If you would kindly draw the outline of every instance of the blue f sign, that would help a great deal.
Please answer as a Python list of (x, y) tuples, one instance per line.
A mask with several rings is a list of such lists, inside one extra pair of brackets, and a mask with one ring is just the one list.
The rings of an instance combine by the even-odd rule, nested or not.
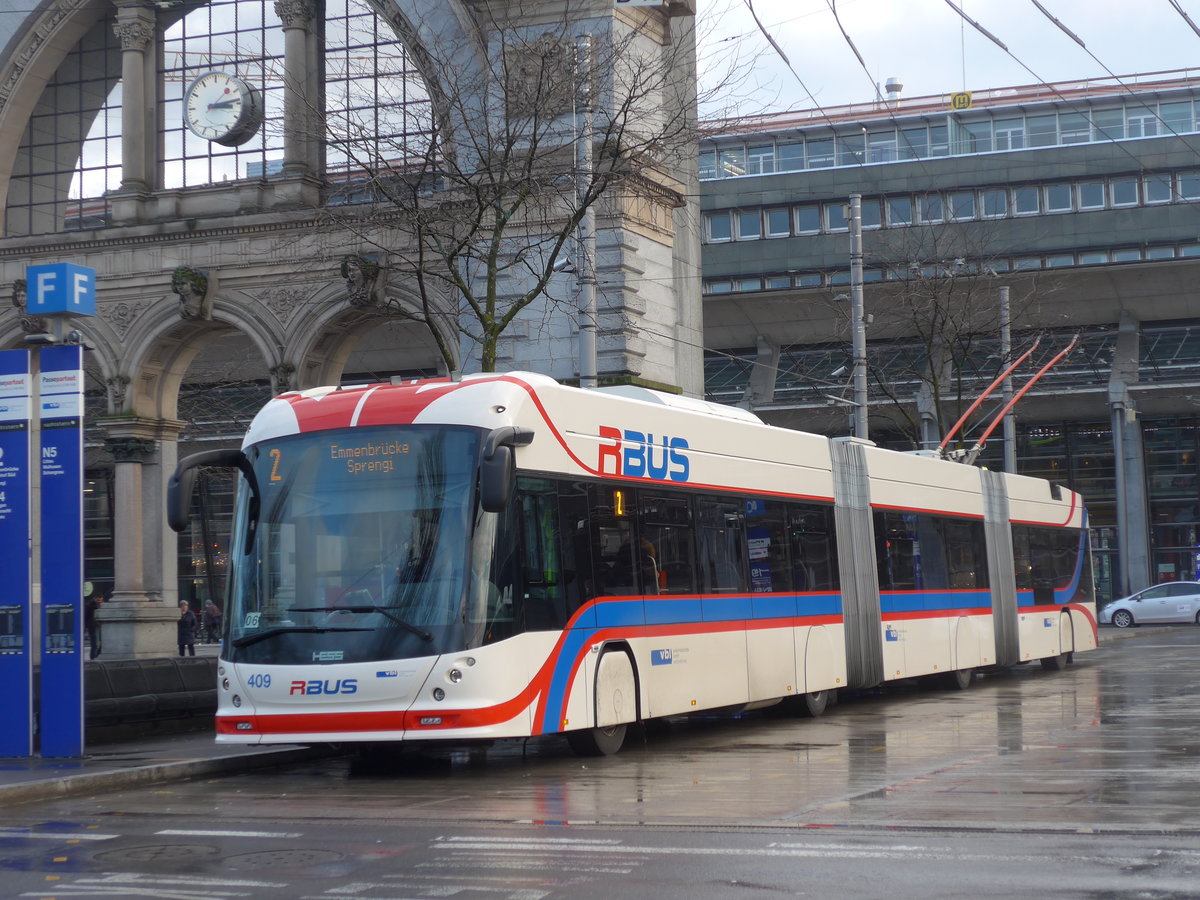
[(27, 313), (32, 316), (55, 315), (81, 315), (94, 316), (96, 312), (95, 284), (96, 274), (94, 269), (69, 263), (48, 264), (26, 267)]

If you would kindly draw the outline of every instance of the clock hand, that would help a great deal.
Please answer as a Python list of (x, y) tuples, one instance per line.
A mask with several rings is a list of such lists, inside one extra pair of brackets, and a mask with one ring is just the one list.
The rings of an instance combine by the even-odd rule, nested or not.
[(232, 100), (219, 101), (208, 105), (208, 110), (230, 108), (235, 105), (238, 101), (230, 99)]

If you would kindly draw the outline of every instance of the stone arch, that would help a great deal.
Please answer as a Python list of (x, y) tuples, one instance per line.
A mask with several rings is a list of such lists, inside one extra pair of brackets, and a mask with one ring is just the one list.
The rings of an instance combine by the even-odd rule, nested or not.
[[(7, 37), (2, 55), (4, 64), (0, 71), (0, 200), (7, 200), (9, 183), (28, 119), (43, 99), (44, 89), (70, 51), (89, 31), (106, 18), (109, 12), (105, 4), (86, 3), (74, 7), (48, 0), (41, 0), (23, 19), (16, 21)], [(6, 203), (0, 203), (0, 216), (6, 216)]]
[[(305, 388), (338, 383), (344, 373), (346, 364), (363, 338), (384, 323), (397, 323), (398, 317), (381, 307), (355, 307), (347, 305), (344, 285), (330, 284), (316, 293), (311, 300), (316, 310), (309, 319), (309, 327), (293, 333), (283, 356), (296, 367), (293, 387)], [(440, 371), (443, 367), (440, 354), (422, 323), (412, 322), (408, 324), (413, 331), (414, 343), (425, 345)], [(388, 302), (412, 309), (416, 308), (415, 300), (388, 290)]]
[[(477, 17), (463, 0), (443, 0), (435, 14), (426, 0), (367, 0), (377, 13), (388, 22), (413, 58), (433, 101), (436, 115), (449, 135), (463, 135), (469, 127), (469, 120), (486, 116), (498, 97), (478, 97), (472, 109), (451, 101), (445, 83), (452, 78), (476, 84), (486, 84), (487, 52), (484, 34)], [(456, 62), (452, 71), (444, 63), (452, 54)]]
[(212, 337), (233, 331), (245, 334), (258, 350), (264, 362), (264, 377), (281, 362), (279, 336), (245, 307), (218, 302), (212, 320), (181, 320), (175, 303), (162, 303), (136, 324), (127, 337), (126, 346), (134, 350), (123, 372), (130, 380), (126, 411), (138, 416), (158, 420), (174, 420), (177, 416), (178, 391), (189, 366)]

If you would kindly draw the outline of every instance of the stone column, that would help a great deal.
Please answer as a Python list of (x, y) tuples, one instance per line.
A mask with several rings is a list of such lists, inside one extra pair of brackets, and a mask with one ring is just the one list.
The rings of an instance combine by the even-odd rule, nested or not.
[[(145, 501), (144, 469), (149, 464), (152, 471), (158, 471), (154, 464), (158, 451), (156, 423), (130, 419), (106, 425), (106, 449), (114, 457), (114, 593), (101, 610), (100, 618), (104, 632), (104, 658), (140, 658), (174, 654), (174, 636), (171, 629), (178, 612), (163, 602), (162, 574), (156, 572), (147, 578), (146, 555), (146, 535), (152, 526), (162, 530), (163, 511), (147, 508)], [(151, 491), (149, 496), (161, 499), (161, 491)], [(147, 591), (147, 581), (153, 582), (154, 591)]]
[(155, 452), (155, 441), (143, 438), (124, 436), (107, 439), (105, 449), (114, 457), (114, 565), (115, 571), (114, 600), (145, 600), (144, 579), (142, 492), (142, 466)]
[(312, 0), (275, 0), (274, 9), (281, 20), (284, 33), (284, 78), (285, 82), (284, 129), (284, 175), (295, 177), (313, 176), (314, 170), (313, 147), (317, 137), (313, 134), (315, 93), (312, 89), (311, 73), (314, 69), (310, 52), (310, 28), (315, 12)]
[(153, 10), (138, 6), (120, 6), (113, 30), (122, 47), (122, 176), (121, 191), (128, 193), (144, 193), (152, 187), (149, 177), (150, 158), (148, 151), (156, 123), (150, 121), (156, 92), (147, 74), (148, 62), (152, 55), (147, 52), (155, 33), (155, 20)]

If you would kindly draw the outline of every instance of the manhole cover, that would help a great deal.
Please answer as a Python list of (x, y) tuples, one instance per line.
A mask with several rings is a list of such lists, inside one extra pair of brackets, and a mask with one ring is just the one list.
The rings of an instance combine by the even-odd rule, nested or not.
[(108, 863), (121, 862), (129, 862), (150, 863), (158, 861), (175, 863), (189, 860), (209, 858), (219, 855), (219, 849), (214, 846), (178, 844), (156, 845), (113, 850), (97, 853), (94, 858)]
[(231, 857), (225, 860), (225, 866), (229, 868), (258, 869), (298, 867), (330, 863), (343, 859), (343, 854), (327, 850), (293, 849), (257, 852)]

